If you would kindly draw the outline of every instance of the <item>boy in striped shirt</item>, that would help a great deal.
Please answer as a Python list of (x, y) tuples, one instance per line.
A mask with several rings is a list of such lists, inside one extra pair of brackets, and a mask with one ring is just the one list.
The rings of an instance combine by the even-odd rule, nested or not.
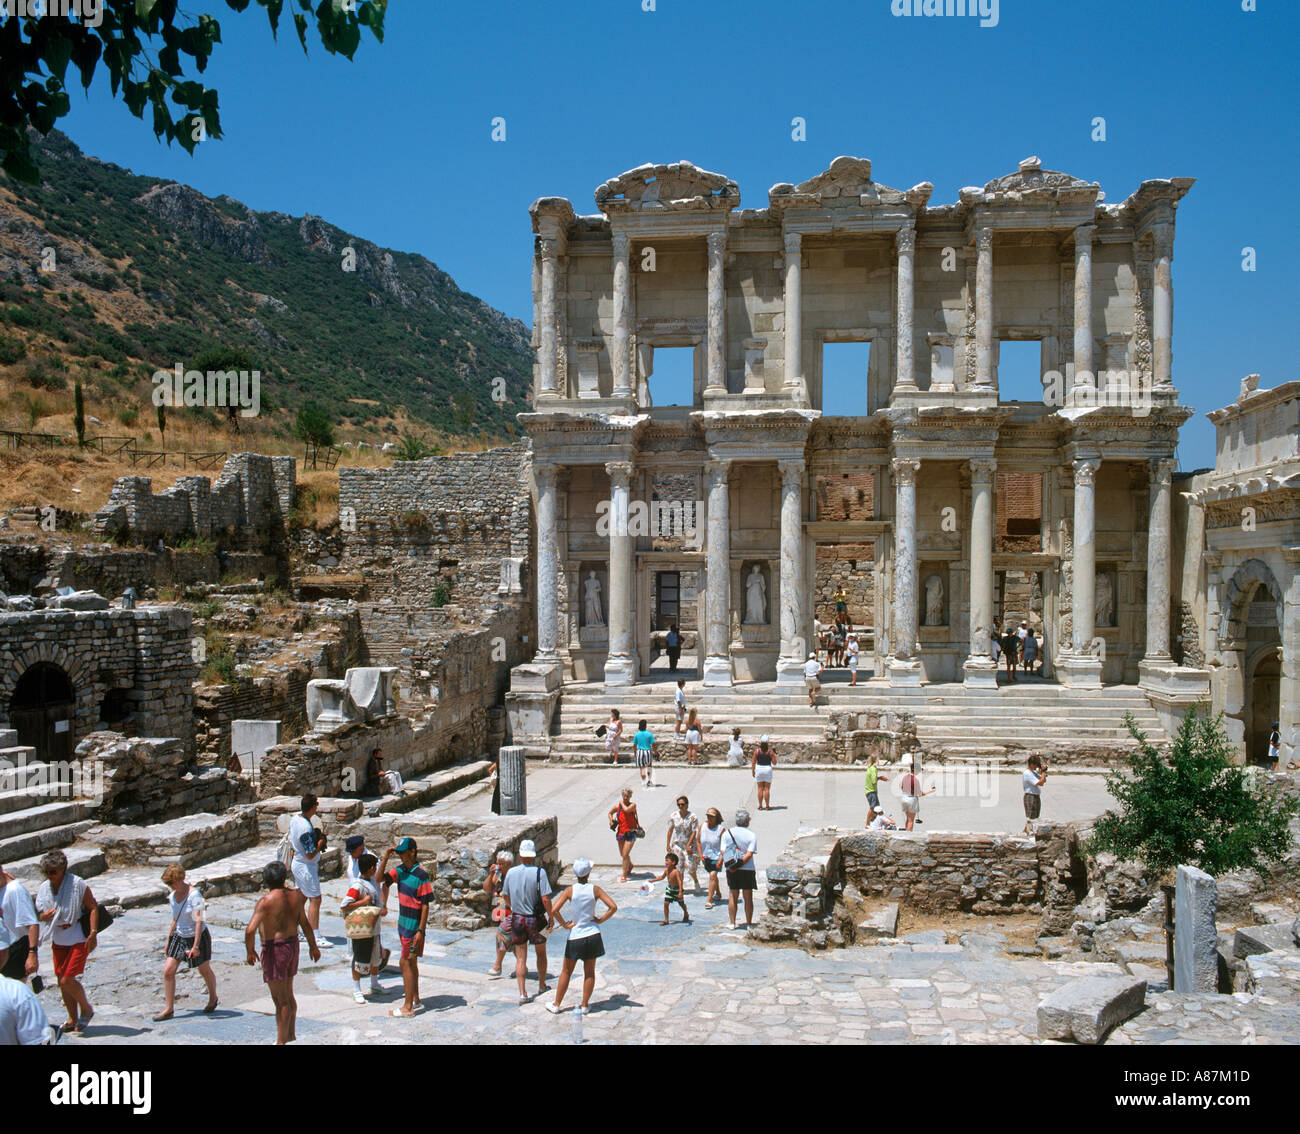
[[(379, 870), (383, 880), (382, 904), (386, 909), (391, 886), (396, 885), (398, 890), (398, 932), (401, 945), (400, 965), (405, 993), (403, 1007), (391, 1009), (389, 1015), (397, 1017), (411, 1017), (420, 1009), (418, 961), (423, 952), (429, 908), (433, 895), (429, 874), (416, 862), (417, 847), (414, 839), (407, 837), (386, 851)], [(390, 871), (386, 866), (394, 853), (399, 857), (399, 865)]]

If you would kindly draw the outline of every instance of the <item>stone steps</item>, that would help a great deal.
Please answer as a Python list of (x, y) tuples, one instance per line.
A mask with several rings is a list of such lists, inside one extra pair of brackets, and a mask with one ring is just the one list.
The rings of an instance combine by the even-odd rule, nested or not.
[[(83, 879), (95, 877), (104, 873), (108, 869), (106, 857), (102, 851), (96, 848), (83, 845), (75, 845), (63, 849), (68, 861), (70, 871)], [(32, 888), (44, 880), (40, 865), (41, 854), (10, 862), (6, 861), (4, 865), (6, 871)]]
[(80, 834), (96, 825), (94, 820), (84, 819), (78, 821), (42, 827), (23, 834), (9, 835), (8, 819), (0, 829), (6, 832), (6, 836), (0, 839), (0, 863), (37, 856), (53, 849), (63, 849), (76, 842)]

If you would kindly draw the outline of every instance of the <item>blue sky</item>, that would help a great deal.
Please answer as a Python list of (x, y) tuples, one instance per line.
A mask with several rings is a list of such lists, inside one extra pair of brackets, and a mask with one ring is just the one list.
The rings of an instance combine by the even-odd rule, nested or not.
[[(385, 44), (365, 39), (352, 64), (317, 47), (305, 59), (289, 26), (274, 44), (260, 9), (237, 15), (214, 0), (189, 5), (219, 15), (225, 40), (203, 78), (220, 90), (225, 139), (202, 144), (194, 157), (163, 145), (97, 82), (88, 99), (75, 92), (63, 128), (87, 152), (144, 173), (183, 180), (210, 195), (226, 193), (260, 209), (316, 214), (379, 244), (426, 255), (485, 301), (531, 323), (529, 203), (539, 195), (567, 195), (580, 212), (595, 212), (591, 193), (605, 179), (642, 162), (687, 159), (737, 180), (745, 206), (762, 207), (773, 182), (805, 180), (843, 152), (873, 159), (875, 179), (902, 189), (929, 179), (936, 203), (953, 201), (959, 188), (1001, 176), (1032, 152), (1048, 167), (1100, 182), (1110, 202), (1119, 202), (1148, 177), (1198, 177), (1179, 211), (1175, 266), (1175, 381), (1197, 415), (1183, 431), (1182, 467), (1213, 464), (1213, 429), (1201, 414), (1233, 400), (1242, 374), (1259, 371), (1264, 387), (1297, 377), (1300, 228), (1281, 189), (1296, 184), (1300, 5), (1291, 0), (1258, 0), (1258, 12), (1242, 11), (1242, 0), (1000, 0), (995, 28), (966, 17), (894, 17), (890, 0), (822, 0), (804, 5), (774, 0), (657, 0), (651, 13), (637, 0), (516, 0), (497, 4), (391, 0)], [(791, 140), (793, 117), (807, 119), (807, 141)], [(1256, 248), (1257, 271), (1241, 271), (1245, 246)], [(506, 119), (506, 141), (491, 141), (493, 117)], [(1092, 120), (1106, 118), (1106, 141), (1092, 141)]]

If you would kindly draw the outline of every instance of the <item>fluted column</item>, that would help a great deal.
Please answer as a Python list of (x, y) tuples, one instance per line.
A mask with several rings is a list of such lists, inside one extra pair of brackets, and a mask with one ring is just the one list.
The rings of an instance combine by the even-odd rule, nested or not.
[(896, 458), (891, 461), (895, 487), (894, 547), (894, 601), (892, 651), (890, 685), (920, 685), (920, 667), (915, 658), (918, 629), (918, 567), (916, 549), (916, 478), (921, 462), (914, 459)]
[(1174, 231), (1172, 223), (1159, 223), (1152, 228), (1154, 243), (1152, 335), (1153, 365), (1153, 388), (1160, 390), (1172, 389), (1172, 319), (1173, 309), (1172, 264)]
[(707, 237), (708, 250), (707, 309), (707, 383), (706, 392), (713, 394), (726, 394), (726, 308), (724, 275), (726, 234), (725, 230), (711, 231)]
[(785, 396), (801, 402), (804, 397), (804, 379), (801, 354), (802, 340), (801, 233), (785, 233), (784, 338), (785, 378)]
[(706, 463), (707, 487), (707, 518), (705, 656), (703, 680), (705, 685), (732, 685), (733, 677), (729, 654), (730, 560), (729, 479), (730, 462), (716, 459)]
[(901, 227), (896, 236), (898, 258), (897, 281), (896, 347), (897, 352), (895, 389), (915, 390), (914, 365), (914, 272), (915, 224), (908, 223)]
[(1170, 459), (1157, 459), (1150, 462), (1150, 492), (1147, 561), (1146, 616), (1146, 648), (1144, 661), (1170, 663), (1170, 585), (1171, 485), (1175, 462)]
[(534, 465), (534, 478), (537, 494), (537, 532), (538, 546), (536, 586), (536, 602), (538, 629), (537, 661), (558, 661), (557, 645), (558, 625), (557, 582), (559, 566), (557, 512), (557, 468), (550, 464)]
[(993, 285), (993, 230), (987, 226), (981, 226), (976, 233), (977, 254), (976, 283), (976, 367), (975, 389), (987, 391), (994, 388), (994, 308)]
[(811, 649), (806, 638), (804, 599), (806, 586), (803, 538), (803, 494), (805, 466), (803, 460), (782, 460), (777, 463), (782, 477), (780, 524), (780, 586), (779, 590), (781, 643), (777, 669), (778, 682), (782, 684), (803, 684), (803, 666)]
[(993, 523), (993, 490), (996, 462), (990, 458), (973, 458), (969, 461), (971, 485), (969, 657), (964, 664), (965, 685), (996, 688), (997, 666), (990, 656), (989, 645), (994, 605), (994, 575), (992, 563)]
[(637, 667), (632, 648), (632, 608), (633, 538), (629, 531), (630, 480), (633, 470), (630, 462), (610, 462), (605, 466), (610, 478), (611, 501), (609, 535), (608, 653), (604, 673), (605, 685), (630, 685), (635, 683)]
[(1094, 368), (1094, 340), (1092, 320), (1092, 241), (1095, 225), (1080, 225), (1075, 230), (1074, 321), (1074, 371), (1073, 388), (1078, 389), (1085, 387), (1096, 389), (1098, 385)]
[(612, 358), (612, 397), (617, 398), (629, 398), (633, 396), (630, 362), (631, 314), (630, 255), (630, 237), (622, 232), (613, 235), (613, 278), (614, 328)]

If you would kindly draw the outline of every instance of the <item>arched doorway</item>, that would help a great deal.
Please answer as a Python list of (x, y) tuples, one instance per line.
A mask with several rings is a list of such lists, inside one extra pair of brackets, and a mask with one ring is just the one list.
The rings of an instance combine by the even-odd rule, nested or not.
[(1248, 679), (1247, 688), (1247, 704), (1249, 708), (1246, 737), (1249, 762), (1262, 764), (1267, 761), (1268, 741), (1273, 725), (1280, 717), (1281, 664), (1278, 647), (1269, 647), (1256, 661)]
[(65, 761), (71, 759), (75, 705), (75, 695), (70, 679), (60, 667), (48, 662), (37, 662), (26, 671), (17, 683), (10, 701), (9, 716), (11, 725), (17, 732), (17, 744), (35, 748), (37, 758), (43, 761)]
[(1273, 722), (1280, 720), (1282, 591), (1269, 567), (1261, 559), (1250, 559), (1237, 568), (1228, 584), (1219, 631), (1219, 647), (1225, 659), (1225, 673), (1232, 683), (1226, 691), (1227, 715), (1241, 722), (1244, 755), (1249, 763), (1263, 763), (1267, 757), (1268, 738)]

